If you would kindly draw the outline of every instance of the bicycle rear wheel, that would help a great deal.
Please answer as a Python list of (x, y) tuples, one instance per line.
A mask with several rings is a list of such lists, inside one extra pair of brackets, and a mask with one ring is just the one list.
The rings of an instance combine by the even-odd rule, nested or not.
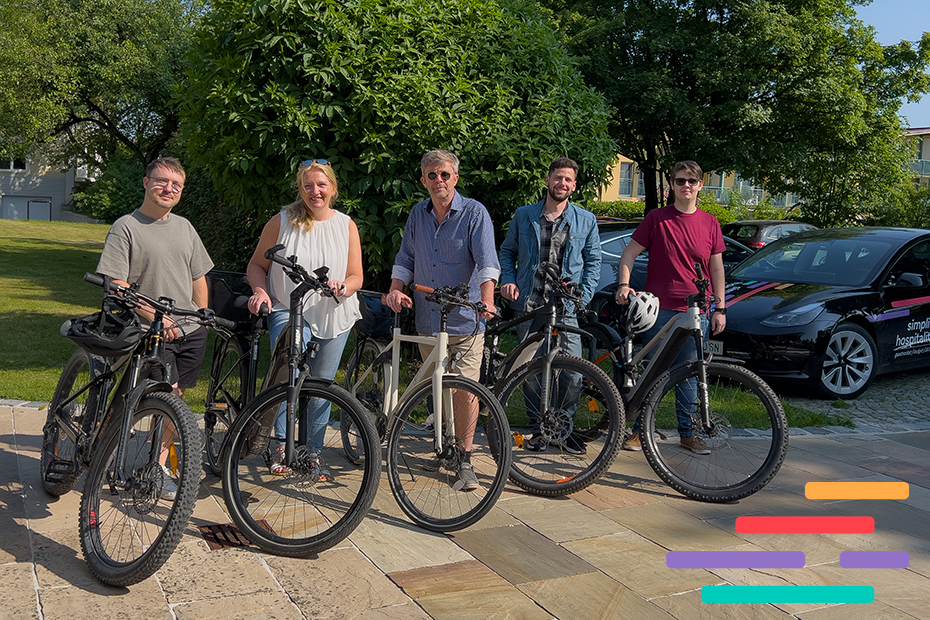
[[(383, 347), (376, 341), (366, 337), (361, 348), (357, 348), (351, 355), (347, 365), (343, 387), (358, 399), (370, 415), (380, 440), (384, 439), (386, 431), (385, 417), (383, 413), (385, 377), (385, 368), (389, 363), (378, 364), (361, 384), (356, 386), (360, 378), (371, 368), (374, 361), (383, 351)], [(340, 425), (343, 446), (349, 459), (356, 464), (361, 464), (363, 457), (361, 449), (355, 442), (358, 435), (350, 420), (349, 424)]]
[[(548, 408), (540, 409), (546, 359), (540, 358), (523, 365), (501, 388), (500, 399), (512, 431), (514, 450), (510, 478), (515, 484), (532, 493), (545, 496), (555, 496), (576, 492), (592, 484), (610, 467), (620, 448), (621, 431), (624, 427), (624, 409), (616, 387), (607, 375), (591, 362), (570, 356), (558, 355), (551, 360)], [(528, 436), (533, 431), (529, 414), (539, 410), (537, 438)]]
[(762, 489), (776, 474), (785, 458), (788, 445), (788, 425), (782, 405), (773, 391), (761, 378), (742, 367), (716, 362), (707, 362), (707, 382), (712, 430), (702, 428), (698, 403), (682, 403), (691, 419), (694, 435), (706, 442), (709, 454), (697, 454), (680, 444), (677, 427), (675, 387), (682, 381), (697, 379), (700, 362), (691, 362), (672, 369), (660, 377), (648, 393), (643, 408), (641, 437), (646, 458), (661, 479), (674, 489), (689, 497), (705, 502), (730, 502), (746, 497)]
[[(330, 408), (323, 447), (318, 454), (304, 446), (298, 446), (296, 458), (282, 475), (271, 473), (272, 453), (277, 443), (274, 433), (274, 423), (279, 411), (286, 403), (287, 385), (277, 384), (257, 395), (234, 423), (223, 462), (223, 489), (225, 501), (235, 523), (249, 540), (264, 550), (281, 555), (298, 557), (320, 552), (333, 546), (350, 534), (366, 515), (377, 491), (381, 469), (380, 444), (365, 409), (341, 387), (310, 378), (305, 381), (299, 394), (298, 411), (305, 411), (309, 401), (314, 400), (316, 405)], [(348, 423), (356, 430), (352, 440), (364, 458), (361, 466), (357, 466), (346, 457), (338, 427)]]
[(249, 358), (245, 353), (241, 344), (236, 339), (223, 339), (218, 336), (216, 339), (206, 400), (206, 406), (204, 418), (205, 446), (208, 468), (215, 475), (219, 476), (222, 472), (221, 452), (224, 441), (237, 413), (243, 406), (243, 389), (248, 379), (248, 368)]
[[(508, 436), (509, 431), (499, 403), (488, 389), (474, 381), (457, 375), (444, 375), (443, 380), (444, 400), (456, 403), (456, 407), (465, 405), (475, 407), (478, 415), (471, 452), (467, 459), (463, 441), (446, 432), (441, 453), (437, 453), (433, 425), (426, 420), (434, 412), (431, 381), (422, 383), (405, 399), (388, 435), (387, 465), (390, 487), (400, 507), (415, 523), (428, 530), (446, 532), (462, 529), (478, 521), (493, 507), (503, 489), (509, 469), (511, 456), (509, 442), (499, 440)], [(466, 490), (458, 476), (460, 465), (467, 460), (472, 466), (477, 479), (477, 488)], [(430, 419), (446, 419), (453, 413), (443, 411), (442, 415)]]
[(84, 422), (83, 415), (95, 415), (99, 388), (90, 388), (66, 405), (61, 405), (87, 384), (101, 370), (103, 362), (86, 351), (79, 348), (72, 355), (65, 365), (48, 408), (47, 420), (44, 428), (40, 459), (40, 473), (43, 489), (51, 495), (58, 496), (68, 493), (73, 487), (80, 474), (80, 468), (75, 458), (76, 444), (61, 428), (61, 422), (79, 430)]
[[(80, 508), (79, 521), (81, 544), (86, 560), (93, 574), (104, 583), (117, 586), (127, 586), (144, 580), (160, 568), (168, 559), (182, 537), (195, 503), (200, 473), (200, 441), (192, 412), (182, 400), (170, 394), (158, 392), (145, 395), (134, 410), (128, 441), (123, 447), (126, 459), (122, 478), (118, 474), (117, 452), (123, 420), (116, 418), (107, 426), (94, 448), (94, 456), (88, 471)], [(159, 463), (159, 455), (165, 455), (165, 470)], [(170, 493), (172, 484), (176, 487), (175, 494)]]

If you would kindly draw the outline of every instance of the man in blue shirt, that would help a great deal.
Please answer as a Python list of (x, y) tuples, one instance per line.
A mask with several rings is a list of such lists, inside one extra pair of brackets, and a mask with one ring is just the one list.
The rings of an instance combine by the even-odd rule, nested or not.
[[(600, 276), (601, 257), (598, 228), (594, 214), (570, 202), (569, 198), (575, 189), (578, 164), (571, 159), (560, 157), (551, 163), (545, 182), (547, 190), (545, 198), (539, 202), (521, 207), (515, 212), (500, 252), (502, 271), (501, 294), (519, 314), (545, 305), (551, 295), (544, 263), (555, 264), (560, 270), (562, 279), (578, 284), (582, 292), (581, 308), (576, 308), (573, 302), (558, 303), (558, 317), (563, 324), (578, 327), (576, 313), (591, 301)], [(548, 443), (539, 432), (538, 411), (538, 398), (527, 392), (527, 404), (533, 437), (524, 444), (527, 449), (535, 451), (547, 450)], [(560, 331), (559, 344), (568, 355), (581, 356), (581, 336)], [(560, 378), (563, 389), (553, 392), (553, 398), (562, 398), (567, 401), (577, 396), (577, 377)], [(558, 447), (572, 454), (584, 453), (584, 445), (570, 437)], [(517, 326), (517, 336), (521, 341), (526, 338), (531, 322), (525, 322)]]
[[(392, 283), (384, 301), (395, 313), (416, 303), (416, 329), (422, 335), (435, 335), (439, 330), (439, 306), (425, 301), (425, 294), (415, 292), (413, 300), (403, 292), (403, 287), (413, 282), (431, 287), (454, 286), (468, 282), (471, 301), (482, 301), (488, 309), (482, 318), (489, 318), (496, 310), (494, 303), (494, 289), (500, 274), (492, 223), (486, 208), (477, 201), (464, 197), (455, 190), (458, 177), (459, 160), (452, 152), (434, 149), (421, 158), (421, 182), (429, 192), (430, 198), (415, 205), (411, 210), (392, 272)], [(458, 308), (448, 316), (449, 353), (460, 355), (455, 368), (450, 370), (479, 381), (483, 349), (484, 323), (469, 310)], [(479, 485), (469, 459), (479, 410), (476, 402), (454, 404), (456, 429), (467, 453), (458, 473), (464, 491), (475, 490)], [(419, 345), (424, 360), (432, 350), (432, 346)]]

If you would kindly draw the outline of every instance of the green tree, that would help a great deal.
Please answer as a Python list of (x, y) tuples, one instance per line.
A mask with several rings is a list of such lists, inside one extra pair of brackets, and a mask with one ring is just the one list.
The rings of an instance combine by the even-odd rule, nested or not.
[(257, 228), (294, 194), (294, 173), (303, 158), (330, 159), (338, 175), (343, 206), (359, 223), (369, 272), (386, 269), (393, 260), (409, 207), (423, 195), (418, 166), (421, 153), (433, 148), (453, 149), (462, 159), (460, 190), (486, 203), (497, 225), (507, 222), (516, 206), (539, 198), (547, 164), (556, 156), (570, 156), (581, 164), (580, 196), (593, 196), (616, 152), (606, 130), (608, 111), (603, 99), (584, 83), (568, 55), (535, 7), (520, 0), (259, 0), (221, 0), (214, 3), (192, 52), (194, 58), (183, 92), (184, 135), (192, 156), (211, 172), (221, 197), (235, 210), (242, 226)]
[(197, 0), (14, 0), (0, 5), (0, 144), (21, 154), (36, 145), (44, 145), (57, 160), (105, 167), (107, 160), (122, 150), (144, 165), (159, 156), (179, 124), (174, 101), (175, 86), (182, 74), (182, 58), (188, 46), (193, 24), (202, 11)]
[[(854, 0), (539, 0), (548, 7), (588, 81), (604, 94), (611, 106), (611, 132), (623, 154), (637, 161), (648, 179), (658, 168), (667, 172), (674, 161), (694, 158), (707, 170), (735, 170), (744, 177), (760, 180), (776, 193), (784, 190), (783, 179), (793, 180), (792, 192), (801, 193), (823, 223), (849, 220), (836, 201), (824, 197), (835, 182), (864, 162), (872, 162), (869, 184), (880, 183), (881, 172), (900, 167), (899, 152), (890, 144), (901, 97), (916, 98), (928, 90), (929, 35), (915, 45), (904, 43), (883, 48), (874, 41), (874, 31), (855, 19)], [(854, 208), (856, 196), (842, 196), (841, 203)], [(655, 204), (656, 197), (647, 192), (647, 209)], [(825, 177), (824, 162), (834, 164)]]

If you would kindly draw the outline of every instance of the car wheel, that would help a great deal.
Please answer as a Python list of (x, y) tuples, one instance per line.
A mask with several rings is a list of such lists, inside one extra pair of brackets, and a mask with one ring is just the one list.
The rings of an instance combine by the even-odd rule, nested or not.
[(865, 329), (852, 323), (842, 323), (834, 329), (822, 361), (819, 388), (823, 395), (830, 398), (853, 399), (862, 394), (868, 387), (874, 378), (876, 370), (876, 347), (873, 339)]

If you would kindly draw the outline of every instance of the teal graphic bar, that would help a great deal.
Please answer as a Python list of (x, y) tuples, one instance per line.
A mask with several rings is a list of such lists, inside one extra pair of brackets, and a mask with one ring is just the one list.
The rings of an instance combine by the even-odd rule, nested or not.
[(705, 586), (701, 588), (701, 600), (705, 603), (765, 603), (769, 604), (784, 603), (870, 603), (874, 601), (874, 588), (870, 586), (796, 586)]

